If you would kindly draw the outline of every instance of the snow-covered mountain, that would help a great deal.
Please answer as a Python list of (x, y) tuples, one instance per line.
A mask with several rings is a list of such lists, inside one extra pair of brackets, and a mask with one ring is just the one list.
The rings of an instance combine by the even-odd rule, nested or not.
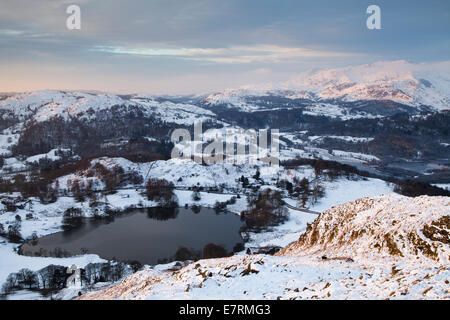
[(335, 207), (321, 214), (299, 239), (275, 256), (239, 254), (228, 258), (202, 260), (176, 268), (175, 263), (142, 270), (126, 278), (119, 283), (103, 290), (86, 294), (80, 299), (226, 299), (230, 297), (237, 299), (430, 299), (449, 299), (448, 280), (450, 273), (448, 266), (450, 250), (449, 243), (449, 197), (423, 197), (411, 198), (395, 195), (385, 195), (379, 197), (362, 199)]
[(270, 96), (277, 96), (292, 99), (305, 99), (313, 101), (339, 100), (345, 102), (365, 100), (388, 100), (415, 107), (427, 106), (437, 110), (450, 109), (450, 62), (413, 64), (406, 61), (399, 61), (378, 62), (371, 64), (334, 69), (316, 70), (311, 70), (303, 72), (284, 82), (259, 85), (250, 85), (234, 89), (229, 89), (210, 95), (204, 99), (204, 103), (210, 105), (230, 105), (248, 111), (258, 107), (248, 101), (247, 97)]
[[(407, 106), (418, 107), (426, 106), (438, 110), (450, 109), (450, 62), (413, 64), (405, 61), (390, 61), (335, 69), (317, 70), (310, 70), (299, 74), (287, 81), (261, 85), (250, 85), (234, 89), (229, 89), (209, 95), (198, 104), (185, 102), (175, 97), (174, 99), (143, 95), (135, 95), (123, 96), (103, 93), (45, 90), (0, 96), (0, 118), (17, 118), (21, 120), (32, 118), (38, 122), (45, 121), (58, 115), (63, 118), (76, 117), (88, 119), (95, 111), (108, 110), (114, 106), (137, 107), (146, 114), (153, 114), (165, 121), (179, 123), (190, 123), (199, 118), (205, 120), (216, 115), (201, 106), (225, 105), (249, 112), (263, 109), (291, 107), (289, 100), (304, 99), (311, 103), (309, 107), (330, 109), (330, 114), (333, 114), (332, 106), (339, 105), (339, 101), (344, 102), (379, 100), (390, 100)], [(274, 96), (289, 99), (286, 101), (270, 101), (258, 102), (258, 97)], [(358, 114), (359, 118), (365, 114)]]

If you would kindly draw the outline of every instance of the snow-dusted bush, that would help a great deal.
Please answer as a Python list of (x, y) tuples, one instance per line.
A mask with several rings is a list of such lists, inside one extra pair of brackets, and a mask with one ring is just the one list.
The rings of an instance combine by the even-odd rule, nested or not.
[(221, 245), (217, 245), (212, 243), (209, 243), (203, 247), (202, 258), (204, 259), (219, 258), (229, 256), (229, 254), (225, 248), (225, 247)]

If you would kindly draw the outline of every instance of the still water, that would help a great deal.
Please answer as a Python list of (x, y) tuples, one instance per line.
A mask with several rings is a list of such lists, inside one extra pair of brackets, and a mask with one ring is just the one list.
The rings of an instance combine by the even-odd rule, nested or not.
[(161, 263), (164, 259), (171, 260), (180, 246), (201, 251), (206, 244), (211, 243), (222, 245), (230, 252), (237, 243), (243, 242), (239, 232), (242, 223), (239, 217), (232, 213), (222, 213), (218, 214), (211, 208), (200, 207), (196, 210), (185, 208), (168, 209), (164, 208), (154, 208), (137, 210), (116, 217), (107, 221), (103, 219), (83, 219), (80, 225), (67, 231), (59, 232), (39, 238), (34, 244), (29, 242), (23, 245), (21, 249), (23, 255), (60, 256), (77, 255), (83, 253), (93, 253), (107, 259), (116, 259), (122, 261), (131, 261), (136, 260), (143, 264), (154, 264)]

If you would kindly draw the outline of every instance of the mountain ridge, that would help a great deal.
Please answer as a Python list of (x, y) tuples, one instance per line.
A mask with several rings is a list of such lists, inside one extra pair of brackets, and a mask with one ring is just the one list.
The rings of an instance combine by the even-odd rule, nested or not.
[(415, 107), (428, 106), (440, 111), (450, 108), (450, 62), (413, 64), (403, 60), (393, 61), (377, 62), (370, 64), (332, 69), (310, 70), (301, 73), (284, 82), (259, 85), (248, 85), (233, 89), (227, 89), (210, 95), (204, 99), (204, 103), (212, 105), (225, 104), (232, 106), (241, 104), (246, 101), (245, 97), (272, 95), (286, 97), (292, 99), (306, 99), (314, 101), (324, 101), (336, 99), (345, 102), (351, 102), (361, 100), (389, 100)]

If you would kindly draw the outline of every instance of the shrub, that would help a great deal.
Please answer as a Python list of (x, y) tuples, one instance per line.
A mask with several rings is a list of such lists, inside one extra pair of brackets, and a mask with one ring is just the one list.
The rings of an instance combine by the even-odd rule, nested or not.
[(196, 214), (200, 213), (201, 209), (201, 206), (196, 205), (192, 205), (191, 207), (191, 211), (195, 214)]
[(215, 212), (218, 213), (219, 213), (225, 210), (227, 206), (227, 202), (222, 202), (216, 201), (214, 207)]
[(229, 256), (229, 255), (226, 249), (221, 245), (217, 245), (212, 243), (208, 243), (208, 244), (204, 246), (202, 256), (203, 259), (218, 258), (225, 257)]
[(20, 232), (21, 226), (20, 222), (19, 221), (15, 221), (14, 223), (8, 226), (7, 238), (8, 238), (10, 242), (16, 243), (20, 243), (23, 240)]
[(450, 196), (450, 191), (437, 187), (433, 186), (429, 183), (407, 180), (405, 181), (401, 181), (395, 183), (394, 191), (403, 195), (411, 197), (415, 197), (423, 195), (434, 196)]
[(242, 184), (242, 187), (245, 188), (249, 185), (249, 181), (248, 178), (247, 178), (242, 175), (240, 179), (239, 178), (239, 182), (243, 183)]
[(38, 285), (38, 280), (35, 273), (33, 271), (24, 268), (24, 269), (19, 270), (17, 274), (18, 280), (19, 285), (22, 285), (22, 287), (27, 287), (30, 289), (33, 287), (37, 287)]
[(194, 190), (192, 194), (192, 196), (191, 196), (193, 201), (199, 201), (201, 200), (201, 196), (198, 190)]
[(64, 212), (63, 219), (63, 229), (66, 230), (76, 227), (82, 224), (82, 213), (81, 209), (77, 208), (69, 208)]
[(140, 152), (134, 152), (123, 155), (123, 157), (133, 162), (138, 163), (145, 163), (160, 160), (166, 160), (170, 159), (168, 157), (158, 153)]
[(173, 191), (174, 187), (173, 183), (167, 181), (163, 179), (149, 179), (146, 185), (146, 193), (149, 200), (157, 202), (164, 206), (174, 206), (176, 203), (176, 197)]
[(276, 225), (282, 222), (287, 218), (288, 212), (284, 205), (280, 192), (269, 189), (260, 192), (255, 196), (249, 196), (248, 201), (248, 209), (242, 212), (241, 213), (241, 219), (245, 221), (247, 228), (257, 231), (272, 226)]
[(240, 252), (245, 250), (245, 246), (244, 243), (240, 242), (241, 243), (237, 243), (233, 248), (233, 252), (235, 253)]
[(5, 237), (6, 235), (6, 233), (4, 227), (2, 223), (0, 223), (0, 236)]
[(194, 260), (198, 260), (200, 259), (200, 255), (199, 252), (193, 249), (188, 248), (184, 247), (179, 247), (174, 256), (174, 260), (179, 261)]

